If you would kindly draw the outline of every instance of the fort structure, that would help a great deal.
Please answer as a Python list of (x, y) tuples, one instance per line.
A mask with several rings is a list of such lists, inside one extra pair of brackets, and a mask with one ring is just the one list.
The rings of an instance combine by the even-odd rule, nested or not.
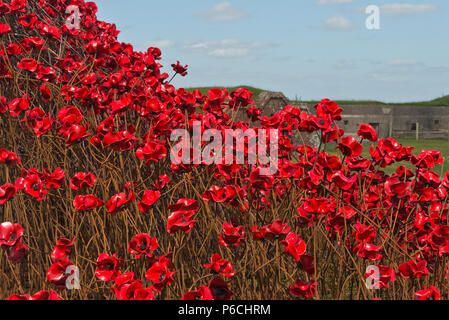
[[(371, 104), (339, 104), (344, 110), (340, 124), (347, 135), (356, 135), (360, 123), (367, 123), (372, 125), (378, 133), (379, 137), (383, 137), (429, 139), (449, 139), (449, 106), (436, 106), (402, 105), (403, 104), (392, 105), (380, 103), (375, 103)], [(303, 103), (299, 105), (290, 101), (280, 92), (262, 92), (255, 103), (263, 110), (263, 116), (269, 116), (280, 110), (288, 104), (299, 107), (304, 110), (314, 113), (315, 110), (311, 104)]]

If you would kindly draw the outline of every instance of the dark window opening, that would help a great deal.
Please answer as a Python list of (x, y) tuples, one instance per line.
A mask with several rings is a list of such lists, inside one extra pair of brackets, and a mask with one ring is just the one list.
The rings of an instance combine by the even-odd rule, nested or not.
[(437, 129), (438, 129), (440, 121), (438, 120), (434, 120), (434, 128)]
[(416, 131), (416, 123), (413, 123), (411, 126), (411, 131)]
[(344, 125), (348, 125), (348, 120), (344, 120)]

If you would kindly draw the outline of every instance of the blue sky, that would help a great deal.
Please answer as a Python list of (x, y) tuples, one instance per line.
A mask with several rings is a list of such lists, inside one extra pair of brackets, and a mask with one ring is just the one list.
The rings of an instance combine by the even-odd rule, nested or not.
[[(144, 51), (151, 46), (157, 46), (162, 50), (164, 71), (171, 73), (170, 65), (178, 60), (189, 65), (189, 73), (185, 78), (179, 77), (172, 83), (178, 87), (250, 85), (270, 90), (282, 91), (290, 98), (298, 97), (304, 100), (327, 98), (336, 99), (372, 99), (393, 102), (429, 100), (449, 93), (449, 0), (418, 1), (384, 0), (228, 0), (160, 1), (138, 0), (98, 0), (98, 17), (105, 21), (115, 23), (120, 31), (119, 40), (133, 45), (136, 50)], [(364, 10), (369, 5), (376, 5), (380, 10), (380, 30), (368, 30), (364, 24), (369, 15)]]

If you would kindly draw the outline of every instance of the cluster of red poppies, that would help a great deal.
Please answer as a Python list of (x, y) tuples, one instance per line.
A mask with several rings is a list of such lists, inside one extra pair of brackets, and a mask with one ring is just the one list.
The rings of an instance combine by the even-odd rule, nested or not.
[[(116, 25), (97, 20), (95, 3), (81, 0), (69, 1), (78, 7), (81, 16), (80, 29), (67, 28), (66, 0), (36, 0), (31, 4), (24, 0), (0, 1), (0, 39), (4, 45), (0, 49), (0, 80), (4, 96), (0, 97), (0, 117), (40, 137), (52, 139), (66, 148), (77, 148), (87, 153), (93, 148), (137, 157), (142, 166), (153, 167), (157, 164), (165, 164), (165, 172), (152, 178), (152, 189), (140, 190), (132, 180), (123, 183), (122, 192), (101, 200), (99, 194), (78, 194), (69, 200), (77, 212), (94, 210), (106, 206), (105, 214), (116, 214), (135, 202), (141, 214), (152, 214), (175, 177), (201, 174), (215, 184), (202, 190), (195, 200), (180, 197), (168, 206), (166, 232), (157, 238), (190, 233), (203, 216), (199, 212), (210, 212), (209, 203), (217, 204), (224, 210), (235, 210), (244, 216), (250, 211), (263, 215), (285, 201), (297, 201), (297, 216), (292, 219), (287, 215), (268, 224), (242, 225), (233, 220), (223, 223), (217, 243), (232, 250), (243, 242), (266, 241), (279, 244), (308, 279), (299, 279), (286, 290), (294, 297), (313, 297), (319, 284), (316, 274), (316, 255), (308, 254), (304, 234), (317, 225), (324, 225), (329, 242), (344, 246), (358, 259), (377, 264), (378, 274), (365, 273), (365, 278), (373, 277), (383, 289), (399, 275), (405, 279), (426, 277), (437, 272), (435, 265), (449, 253), (449, 234), (447, 202), (449, 189), (449, 173), (442, 178), (431, 169), (443, 161), (440, 151), (423, 151), (417, 155), (391, 138), (379, 138), (371, 125), (361, 124), (356, 137), (346, 136), (338, 124), (343, 110), (335, 102), (325, 99), (315, 106), (315, 115), (288, 105), (272, 116), (262, 116), (262, 110), (255, 106), (251, 92), (242, 88), (229, 93), (226, 89), (211, 89), (206, 96), (199, 91), (190, 92), (171, 86), (168, 74), (161, 72), (161, 51), (153, 46), (145, 52), (136, 52), (130, 44), (118, 42)], [(278, 172), (269, 176), (260, 174), (264, 165), (242, 164), (170, 164), (168, 155), (170, 134), (176, 129), (192, 130), (194, 120), (201, 122), (201, 131), (250, 128), (279, 129)], [(152, 299), (173, 282), (177, 272), (170, 253), (157, 257), (152, 254), (158, 247), (158, 239), (142, 233), (135, 236), (129, 243), (129, 254), (148, 262), (145, 278), (152, 283), (146, 289), (133, 272), (120, 272), (126, 260), (103, 253), (97, 258), (95, 273), (99, 280), (111, 283), (111, 290), (118, 299)], [(7, 182), (0, 186), (0, 207), (10, 202), (20, 190), (38, 202), (52, 195), (51, 190), (65, 188), (66, 169), (24, 168), (15, 150), (0, 149), (0, 161), (7, 178), (11, 180), (8, 169), (18, 165), (22, 172), (14, 183)], [(73, 263), (68, 259), (75, 240), (60, 238), (52, 253), (47, 278), (56, 289), (63, 290), (70, 275), (67, 270)], [(5, 222), (0, 227), (0, 244), (12, 262), (21, 262), (30, 252), (23, 241), (24, 231), (21, 225)], [(182, 299), (230, 299), (234, 294), (225, 280), (217, 276), (196, 290), (184, 293)], [(237, 274), (229, 260), (211, 252), (211, 263), (203, 266), (228, 279)], [(70, 177), (69, 188), (78, 192), (94, 187), (98, 179), (93, 173), (81, 171)], [(293, 142), (291, 137), (298, 133), (317, 134), (321, 142), (318, 148)], [(416, 299), (440, 298), (440, 293), (433, 285), (416, 292)], [(33, 295), (11, 295), (11, 299), (57, 298), (56, 292), (41, 291)], [(400, 251), (403, 259), (397, 269), (379, 263), (394, 263), (388, 257), (392, 250)], [(391, 176), (385, 173), (384, 168), (398, 162), (409, 163), (413, 170), (401, 165)], [(22, 94), (7, 98), (3, 88), (15, 84)], [(175, 75), (187, 75), (187, 67), (178, 62), (172, 66)], [(241, 110), (248, 116), (248, 122), (236, 121), (232, 113)], [(330, 154), (323, 150), (330, 144), (336, 144), (341, 156)], [(370, 143), (370, 158), (362, 157), (363, 141)]]

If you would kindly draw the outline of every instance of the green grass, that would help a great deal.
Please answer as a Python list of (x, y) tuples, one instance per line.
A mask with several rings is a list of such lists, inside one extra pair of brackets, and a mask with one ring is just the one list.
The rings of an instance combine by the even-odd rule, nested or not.
[[(449, 140), (438, 140), (432, 139), (420, 140), (416, 141), (415, 139), (395, 139), (404, 146), (408, 147), (413, 146), (415, 147), (412, 152), (414, 154), (419, 154), (423, 149), (428, 150), (437, 150), (441, 152), (444, 159), (443, 164), (439, 165), (432, 169), (434, 171), (442, 176), (443, 176), (445, 172), (449, 171)], [(383, 170), (388, 174), (393, 173), (400, 165), (404, 165), (406, 167), (410, 169), (415, 169), (410, 163), (403, 162), (399, 162), (392, 165)], [(339, 150), (337, 150), (335, 144), (329, 144), (325, 150), (330, 154), (339, 155)], [(369, 153), (370, 144), (364, 144), (364, 151), (362, 154), (363, 157), (370, 159), (371, 157)]]
[[(419, 106), (449, 106), (449, 95), (442, 97), (429, 101), (417, 102), (395, 103), (390, 103), (372, 100), (334, 100), (337, 104), (341, 105), (362, 104), (360, 105), (369, 104), (389, 105), (402, 106), (406, 105), (408, 106), (412, 105)], [(271, 91), (250, 86), (242, 85), (241, 86), (229, 87), (224, 87), (230, 92), (238, 88), (245, 88), (253, 92), (253, 99), (257, 99), (260, 93), (266, 91)], [(224, 88), (221, 86), (209, 87), (196, 87), (186, 88), (186, 90), (192, 92), (196, 89), (200, 90), (202, 94), (207, 94), (210, 89), (215, 88)], [(314, 105), (319, 102), (315, 100), (305, 101), (298, 101), (292, 100), (291, 103), (294, 104), (305, 103)]]

